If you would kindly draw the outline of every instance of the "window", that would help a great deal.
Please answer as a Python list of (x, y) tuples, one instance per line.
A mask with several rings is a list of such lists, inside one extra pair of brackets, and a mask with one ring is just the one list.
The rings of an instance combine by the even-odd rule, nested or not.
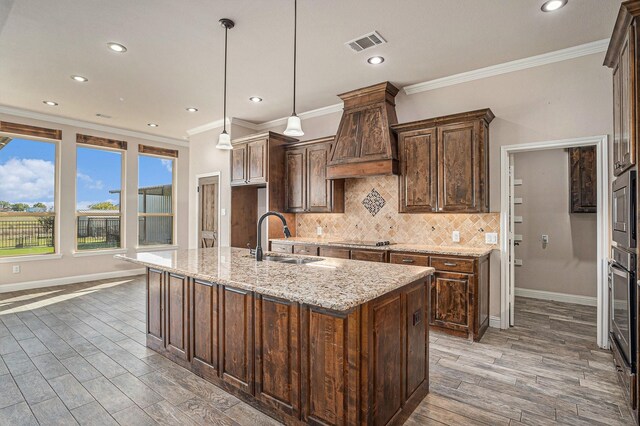
[(113, 249), (122, 247), (122, 189), (123, 151), (78, 145), (77, 149), (76, 188), (76, 247), (78, 251), (90, 250)]
[(55, 236), (56, 222), (56, 143), (8, 137), (0, 134), (0, 257), (52, 254), (56, 252), (56, 240)]
[(138, 198), (138, 246), (161, 245), (173, 245), (174, 213), (173, 201), (174, 158), (166, 158), (149, 155), (139, 155)]

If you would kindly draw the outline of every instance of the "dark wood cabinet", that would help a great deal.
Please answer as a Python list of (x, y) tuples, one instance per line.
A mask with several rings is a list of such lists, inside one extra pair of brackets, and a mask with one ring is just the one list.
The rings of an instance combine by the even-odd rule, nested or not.
[[(430, 277), (423, 278), (345, 312), (328, 310), (165, 272), (148, 269), (147, 276), (148, 323), (147, 344), (159, 353), (286, 424), (367, 425), (402, 424), (428, 392), (429, 382), (428, 363), (429, 329), (427, 322), (430, 292)], [(157, 341), (162, 342), (159, 346), (149, 345)], [(189, 349), (177, 351), (181, 345)]]
[(166, 339), (165, 344), (166, 350), (175, 357), (180, 358), (186, 361), (188, 357), (188, 329), (189, 319), (187, 314), (188, 302), (188, 281), (186, 277), (168, 273), (166, 276), (167, 280), (166, 289), (166, 307), (165, 311), (166, 333)]
[(597, 213), (597, 181), (596, 146), (588, 146), (586, 147), (569, 148), (568, 153), (569, 159), (570, 213)]
[(317, 256), (319, 251), (319, 247), (315, 245), (308, 244), (300, 245), (297, 244), (293, 246), (293, 253), (296, 254), (310, 256)]
[(614, 115), (613, 132), (613, 171), (616, 177), (637, 163), (635, 156), (637, 135), (636, 120), (636, 112), (638, 100), (637, 73), (637, 16), (638, 12), (636, 2), (627, 2), (629, 5), (627, 10), (623, 4), (605, 59), (605, 64), (613, 69), (613, 111)]
[(147, 328), (146, 332), (147, 336), (146, 340), (149, 347), (155, 350), (160, 350), (164, 348), (164, 272), (152, 269), (147, 269), (147, 316), (146, 320)]
[(370, 250), (361, 250), (351, 249), (351, 259), (354, 260), (370, 261), (375, 262), (386, 262), (386, 251), (378, 250), (380, 251)]
[(277, 174), (282, 170), (278, 163), (281, 156), (274, 156), (273, 149), (284, 143), (291, 143), (298, 140), (271, 132), (267, 132), (236, 139), (232, 141), (233, 148), (231, 152), (231, 185), (262, 185), (268, 182), (269, 175), (272, 170)]
[(344, 179), (331, 180), (327, 179), (326, 171), (327, 163), (335, 137), (327, 137), (290, 145), (285, 151), (285, 208), (287, 212), (296, 213), (310, 212), (315, 213), (337, 213), (344, 212)]
[(349, 249), (333, 247), (319, 247), (319, 256), (322, 257), (339, 258), (346, 259), (350, 259), (350, 251)]
[(247, 143), (247, 183), (252, 184), (267, 183), (267, 171), (268, 164), (267, 160), (268, 156), (267, 149), (267, 138)]
[(234, 146), (231, 152), (231, 185), (243, 185), (247, 183), (247, 144), (241, 144)]
[(488, 153), (489, 135), (489, 124), (495, 116), (487, 109), (463, 113), (391, 126), (398, 136), (400, 169), (399, 188), (399, 211), (408, 213), (429, 212), (451, 212), (474, 213), (489, 211)]
[(464, 334), (469, 334), (469, 330), (473, 326), (470, 311), (470, 300), (473, 296), (470, 290), (470, 276), (466, 274), (436, 271), (431, 286), (431, 301), (430, 318), (431, 324), (443, 328), (460, 332)]

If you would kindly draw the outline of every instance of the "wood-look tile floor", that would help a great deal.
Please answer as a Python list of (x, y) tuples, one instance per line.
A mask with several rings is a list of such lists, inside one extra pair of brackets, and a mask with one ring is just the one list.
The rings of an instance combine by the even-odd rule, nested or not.
[[(145, 347), (145, 293), (143, 277), (101, 281), (11, 293), (0, 294), (0, 425), (55, 424), (82, 424), (131, 425), (162, 424), (274, 425), (279, 423), (239, 400)], [(489, 330), (479, 344), (441, 334), (432, 334), (430, 364), (431, 392), (407, 421), (407, 425), (505, 425), (590, 424), (622, 425), (632, 423), (616, 380), (610, 353), (598, 349), (595, 343), (595, 308), (529, 299), (517, 299), (516, 308), (517, 326), (507, 331)]]

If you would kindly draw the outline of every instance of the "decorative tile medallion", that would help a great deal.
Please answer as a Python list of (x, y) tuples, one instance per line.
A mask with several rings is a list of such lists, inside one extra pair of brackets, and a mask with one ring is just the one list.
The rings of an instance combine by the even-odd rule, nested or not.
[(382, 208), (386, 204), (385, 200), (379, 192), (375, 188), (363, 199), (362, 203), (365, 208), (372, 216), (376, 216), (376, 215)]

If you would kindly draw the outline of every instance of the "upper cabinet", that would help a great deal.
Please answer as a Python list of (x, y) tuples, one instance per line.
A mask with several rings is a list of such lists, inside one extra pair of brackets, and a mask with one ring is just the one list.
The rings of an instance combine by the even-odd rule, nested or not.
[[(268, 132), (237, 139), (232, 142), (233, 148), (231, 155), (231, 185), (235, 186), (242, 185), (257, 185), (264, 184), (268, 181), (270, 162), (270, 152), (283, 144), (288, 143), (296, 142), (297, 140), (272, 132)], [(281, 168), (277, 163), (271, 167)]]
[(285, 151), (285, 211), (292, 213), (312, 212), (319, 213), (344, 212), (344, 180), (340, 179), (332, 180), (327, 179), (326, 170), (333, 143), (335, 137), (327, 137), (310, 141), (289, 145)]
[(398, 92), (397, 88), (388, 82), (378, 84), (338, 95), (344, 101), (344, 110), (335, 139), (335, 145), (328, 160), (327, 169), (327, 177), (331, 179), (398, 174), (397, 143), (395, 136), (390, 130), (389, 126), (397, 122), (394, 99)]
[(399, 191), (399, 212), (451, 212), (476, 213), (489, 211), (488, 153), (489, 139), (489, 124), (494, 117), (490, 109), (474, 111), (391, 126), (397, 134), (400, 166)]
[(570, 213), (597, 213), (597, 178), (596, 149), (595, 145), (582, 147), (570, 148), (568, 151), (569, 160), (570, 188)]
[(622, 4), (620, 10), (607, 52), (604, 64), (613, 69), (613, 115), (614, 119), (613, 128), (613, 173), (617, 176), (624, 172), (635, 164), (636, 135), (636, 106), (638, 98), (637, 93), (636, 67), (637, 31), (637, 19), (640, 15), (640, 1), (627, 1)]

